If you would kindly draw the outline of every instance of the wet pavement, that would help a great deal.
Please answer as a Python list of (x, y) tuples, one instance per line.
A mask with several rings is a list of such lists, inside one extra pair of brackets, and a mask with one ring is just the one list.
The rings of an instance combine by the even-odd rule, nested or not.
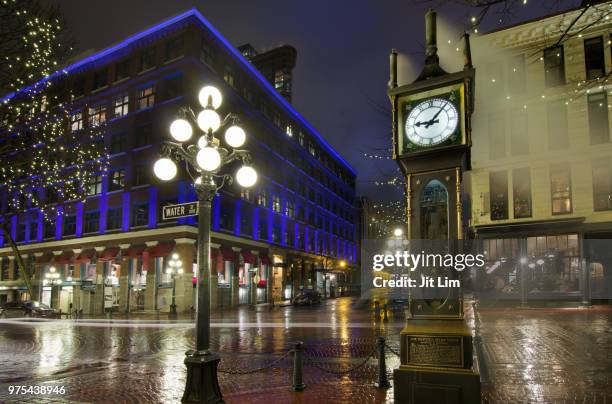
[[(375, 322), (367, 311), (355, 307), (352, 298), (341, 298), (328, 301), (317, 307), (244, 308), (214, 314), (210, 347), (222, 356), (219, 379), (224, 398), (229, 403), (350, 403), (381, 403), (393, 401), (393, 389), (379, 390), (372, 385), (376, 379), (377, 363), (371, 356), (378, 332), (387, 335), (389, 345), (397, 349), (399, 332), (403, 326), (403, 315), (391, 316), (388, 323)], [(127, 320), (115, 318), (112, 324), (102, 320), (90, 320), (32, 323), (0, 322), (0, 402), (118, 402), (169, 403), (180, 402), (185, 379), (184, 352), (193, 347), (193, 323), (186, 317), (173, 322), (165, 318), (145, 315)], [(479, 348), (484, 402), (507, 403), (612, 403), (612, 311), (608, 306), (588, 310), (546, 309), (539, 310), (479, 309), (480, 324), (478, 331), (484, 343)], [(307, 386), (304, 392), (296, 393), (291, 390), (291, 355), (287, 355), (293, 341), (303, 341), (305, 348), (304, 381)], [(29, 394), (17, 396), (9, 394), (10, 386), (64, 386), (65, 394), (35, 395)], [(389, 351), (386, 358), (389, 371), (399, 365), (398, 357)], [(273, 366), (254, 373), (236, 374), (267, 366), (277, 359)], [(474, 326), (473, 316), (468, 312), (470, 324)]]

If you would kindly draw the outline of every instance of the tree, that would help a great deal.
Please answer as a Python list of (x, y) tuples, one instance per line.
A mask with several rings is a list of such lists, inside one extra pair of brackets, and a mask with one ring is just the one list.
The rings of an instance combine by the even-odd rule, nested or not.
[(23, 262), (15, 237), (14, 223), (38, 223), (38, 233), (44, 221), (54, 221), (73, 206), (67, 203), (85, 200), (88, 185), (95, 177), (106, 171), (107, 156), (104, 149), (101, 126), (83, 132), (83, 115), (74, 115), (70, 108), (71, 94), (64, 88), (66, 72), (58, 69), (70, 53), (70, 47), (65, 44), (66, 37), (58, 10), (44, 2), (32, 0), (4, 0), (0, 5), (0, 49), (5, 60), (0, 69), (0, 86), (6, 94), (0, 103), (0, 115), (2, 119), (0, 131), (0, 193), (7, 196), (2, 207), (3, 219), (0, 225), (4, 238), (12, 248), (19, 270), (31, 296), (35, 296), (30, 280), (31, 276)]

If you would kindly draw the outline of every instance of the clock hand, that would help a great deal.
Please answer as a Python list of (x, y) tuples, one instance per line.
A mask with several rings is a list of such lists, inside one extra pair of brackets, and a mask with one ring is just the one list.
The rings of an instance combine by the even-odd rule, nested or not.
[(433, 119), (429, 121), (424, 123), (425, 127), (428, 128), (434, 124), (435, 123), (439, 123), (439, 120), (437, 119)]

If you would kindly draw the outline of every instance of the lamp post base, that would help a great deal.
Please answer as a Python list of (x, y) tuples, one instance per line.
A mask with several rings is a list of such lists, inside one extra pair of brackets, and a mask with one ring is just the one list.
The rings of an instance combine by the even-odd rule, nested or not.
[(217, 368), (221, 358), (215, 353), (200, 354), (196, 351), (191, 351), (186, 352), (186, 357), (184, 362), (187, 367), (187, 377), (185, 390), (181, 401), (184, 403), (205, 403), (209, 404), (224, 403), (218, 381)]

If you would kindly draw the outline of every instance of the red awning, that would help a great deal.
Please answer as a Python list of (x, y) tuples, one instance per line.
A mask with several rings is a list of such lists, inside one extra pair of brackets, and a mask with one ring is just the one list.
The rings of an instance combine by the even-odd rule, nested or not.
[(35, 262), (39, 264), (44, 263), (48, 263), (53, 257), (53, 255), (54, 254), (46, 252), (48, 253), (43, 253), (41, 256), (37, 257), (36, 256)]
[(164, 257), (170, 255), (170, 253), (174, 250), (176, 243), (173, 241), (169, 242), (161, 242), (159, 243), (155, 246), (148, 249), (149, 255), (149, 257)]
[(272, 265), (272, 263), (269, 256), (265, 255), (260, 255), (261, 263), (264, 265)]
[(245, 263), (248, 263), (253, 265), (257, 265), (257, 256), (248, 251), (242, 251), (242, 255)]
[(119, 254), (120, 248), (118, 247), (107, 247), (103, 252), (98, 258), (99, 260), (104, 261), (108, 261), (112, 260)]
[(225, 247), (221, 247), (221, 249), (220, 250), (224, 260), (227, 261), (234, 261), (236, 256), (235, 252), (230, 248)]
[(146, 247), (145, 245), (132, 245), (125, 251), (124, 255), (131, 258), (134, 258), (141, 255), (145, 251)]
[(73, 251), (69, 250), (71, 251), (64, 251), (59, 255), (54, 258), (55, 263), (61, 265), (70, 263), (74, 255)]
[(90, 262), (95, 253), (95, 249), (89, 249), (84, 251), (83, 251), (75, 258), (74, 262), (77, 263), (85, 263)]

